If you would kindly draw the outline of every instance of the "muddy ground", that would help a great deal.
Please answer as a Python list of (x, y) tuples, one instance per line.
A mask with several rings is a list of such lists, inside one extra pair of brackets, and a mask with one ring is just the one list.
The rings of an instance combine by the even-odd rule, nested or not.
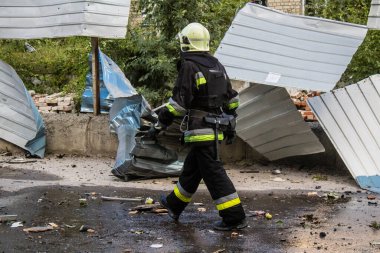
[[(236, 185), (248, 216), (249, 228), (236, 233), (214, 231), (211, 224), (220, 219), (203, 184), (193, 199), (193, 203), (203, 203), (203, 206), (190, 204), (178, 223), (174, 223), (166, 214), (143, 212), (132, 214), (129, 210), (141, 202), (102, 201), (100, 196), (137, 197), (157, 199), (160, 195), (173, 188), (176, 178), (153, 179), (130, 182), (123, 182), (108, 174), (113, 160), (102, 158), (67, 157), (60, 159), (53, 157), (26, 164), (10, 164), (4, 161), (0, 165), (0, 215), (17, 214), (17, 221), (22, 222), (22, 227), (11, 228), (12, 222), (0, 222), (0, 252), (380, 252), (380, 231), (368, 226), (376, 222), (380, 223), (380, 213), (378, 203), (379, 195), (374, 194), (375, 200), (368, 200), (370, 193), (359, 189), (347, 173), (336, 172), (323, 168), (311, 168), (280, 167), (276, 165), (263, 166), (255, 164), (235, 164), (226, 166), (228, 173)], [(23, 229), (38, 226), (45, 226), (53, 222), (58, 226), (49, 231), (36, 233), (24, 232)], [(274, 217), (269, 220), (262, 216), (256, 216), (254, 211), (267, 211)], [(94, 230), (90, 232), (79, 232), (83, 224)], [(282, 174), (274, 175), (270, 172), (274, 169), (280, 169)], [(87, 205), (81, 206), (79, 199), (85, 198)], [(154, 244), (162, 247), (152, 248)]]

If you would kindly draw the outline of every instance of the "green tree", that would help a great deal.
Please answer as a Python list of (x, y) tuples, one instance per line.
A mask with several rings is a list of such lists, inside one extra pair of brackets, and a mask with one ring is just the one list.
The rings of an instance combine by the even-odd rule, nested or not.
[[(380, 69), (380, 30), (374, 30), (372, 31), (368, 31), (366, 38), (354, 56), (347, 69), (338, 83), (336, 87), (343, 87), (350, 84), (355, 83), (371, 75), (379, 73)], [(310, 0), (306, 9), (306, 14), (312, 16), (316, 16), (340, 21), (366, 25), (371, 2), (371, 0), (342, 0), (338, 1), (334, 0)]]

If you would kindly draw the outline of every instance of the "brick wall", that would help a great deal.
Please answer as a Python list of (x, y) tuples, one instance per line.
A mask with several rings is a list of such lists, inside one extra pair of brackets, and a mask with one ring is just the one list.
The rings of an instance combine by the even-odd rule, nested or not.
[(302, 0), (267, 0), (267, 6), (275, 9), (286, 13), (297, 14), (302, 14)]

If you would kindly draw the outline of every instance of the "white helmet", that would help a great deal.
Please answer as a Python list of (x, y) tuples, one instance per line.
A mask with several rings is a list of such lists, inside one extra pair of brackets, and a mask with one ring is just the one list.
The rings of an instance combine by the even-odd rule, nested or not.
[(180, 43), (181, 51), (185, 52), (194, 51), (209, 51), (209, 47), (210, 37), (209, 31), (201, 24), (199, 23), (189, 23), (179, 34), (178, 32), (177, 37), (180, 41)]

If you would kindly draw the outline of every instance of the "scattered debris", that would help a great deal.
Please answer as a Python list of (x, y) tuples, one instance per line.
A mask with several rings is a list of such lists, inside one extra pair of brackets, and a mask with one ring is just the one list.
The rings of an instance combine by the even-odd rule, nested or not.
[(331, 192), (327, 194), (327, 199), (331, 200), (335, 200), (340, 198), (340, 195), (336, 193), (332, 192)]
[(149, 246), (152, 248), (162, 248), (163, 246), (163, 244), (153, 244)]
[(88, 205), (87, 200), (86, 198), (80, 198), (79, 201), (81, 207), (84, 207)]
[(6, 152), (0, 154), (0, 156), (12, 156), (13, 155), (12, 152), (11, 152), (7, 150)]
[(370, 245), (373, 246), (380, 246), (380, 242), (372, 241), (374, 242), (370, 242)]
[(48, 223), (48, 225), (52, 226), (54, 228), (58, 228), (59, 226), (57, 224), (53, 223)]
[(152, 211), (150, 212), (160, 214), (164, 213), (168, 213), (168, 210), (164, 208), (155, 208), (157, 209), (152, 209)]
[(13, 224), (12, 222), (11, 228), (23, 227), (21, 226), (23, 226), (23, 222), (14, 222)]
[(193, 202), (193, 205), (198, 206), (204, 206), (204, 204), (199, 202), (200, 203), (195, 202), (194, 204)]
[(377, 206), (378, 204), (379, 203), (375, 202), (368, 201), (368, 206)]
[(325, 238), (327, 234), (324, 232), (320, 232), (319, 236), (321, 237), (319, 238)]
[(307, 196), (310, 197), (319, 197), (318, 192), (308, 192)]
[(105, 201), (118, 201), (125, 202), (123, 201), (128, 202), (139, 202), (143, 201), (143, 198), (139, 197), (135, 198), (129, 198), (113, 197), (101, 196), (101, 199)]
[(56, 158), (61, 159), (66, 155), (64, 154), (58, 154), (57, 153)]
[(279, 182), (283, 182), (287, 181), (279, 177), (275, 177), (277, 178), (273, 178), (272, 181)]
[(375, 200), (376, 198), (376, 196), (374, 195), (368, 195), (367, 198), (369, 200)]
[(214, 253), (220, 253), (225, 252), (225, 249), (220, 249), (213, 252)]
[(154, 200), (152, 198), (148, 197), (147, 197), (145, 201), (145, 204), (153, 204), (154, 202)]
[(32, 160), (21, 158), (13, 158), (15, 159), (10, 159), (6, 161), (5, 162), (5, 163), (12, 164), (17, 164), (32, 163), (37, 162), (37, 160)]
[(232, 238), (235, 238), (239, 236), (240, 235), (236, 232), (232, 232), (231, 235)]
[(200, 212), (206, 212), (206, 208), (201, 207), (197, 209), (199, 213)]
[(265, 218), (269, 220), (272, 219), (272, 215), (270, 213), (266, 213), (265, 216)]
[(249, 211), (252, 215), (253, 216), (263, 216), (267, 213), (266, 212), (261, 210), (256, 210), (258, 211)]
[(80, 232), (84, 232), (93, 233), (96, 231), (94, 229), (86, 225), (82, 225), (79, 230)]
[(14, 221), (17, 220), (17, 215), (0, 215), (0, 222)]
[(77, 226), (73, 225), (64, 224), (65, 227), (70, 228), (75, 228)]
[(23, 229), (23, 231), (28, 233), (31, 232), (36, 233), (40, 232), (44, 232), (48, 231), (53, 230), (53, 227), (51, 226), (39, 226), (37, 227), (32, 227)]
[(316, 186), (315, 189), (321, 189), (321, 186)]
[(272, 169), (272, 174), (277, 175), (281, 174), (281, 170), (277, 169), (273, 170)]
[(140, 212), (136, 210), (134, 211), (129, 211), (131, 212), (127, 213), (131, 215), (136, 214)]
[(282, 225), (281, 226), (285, 223), (281, 220), (277, 220), (275, 223), (278, 225)]

